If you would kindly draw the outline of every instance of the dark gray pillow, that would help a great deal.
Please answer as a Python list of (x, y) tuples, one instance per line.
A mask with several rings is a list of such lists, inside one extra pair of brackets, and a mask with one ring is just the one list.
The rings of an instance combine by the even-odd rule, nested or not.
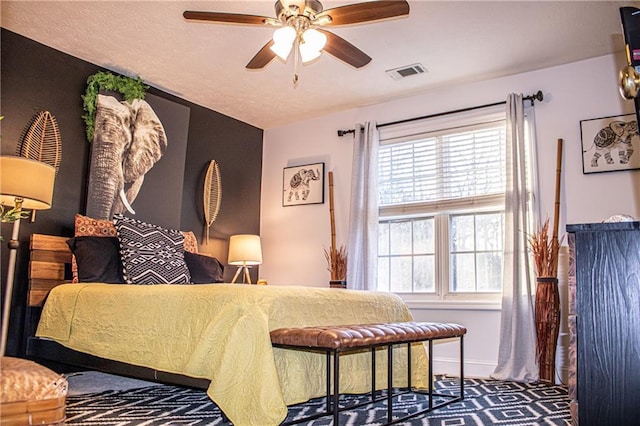
[(120, 283), (124, 283), (120, 256), (119, 251), (120, 249), (117, 237), (103, 237), (81, 236), (68, 239), (67, 243), (76, 258), (79, 282)]
[(123, 269), (123, 275), (126, 282), (132, 284), (187, 284), (191, 282), (189, 270), (184, 259), (184, 237), (180, 231), (166, 229), (162, 227), (119, 215), (114, 215), (114, 221), (118, 236)]
[(192, 283), (196, 284), (217, 283), (223, 282), (223, 277), (224, 267), (216, 258), (184, 251), (185, 260), (190, 272)]

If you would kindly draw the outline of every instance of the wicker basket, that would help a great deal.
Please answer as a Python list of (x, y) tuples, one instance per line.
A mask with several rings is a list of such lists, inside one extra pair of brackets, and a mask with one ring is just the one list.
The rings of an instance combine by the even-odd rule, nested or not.
[(60, 375), (32, 361), (9, 357), (2, 357), (0, 362), (0, 426), (8, 426), (41, 425), (46, 424), (53, 425), (64, 424), (65, 420), (66, 397), (67, 393), (67, 380)]

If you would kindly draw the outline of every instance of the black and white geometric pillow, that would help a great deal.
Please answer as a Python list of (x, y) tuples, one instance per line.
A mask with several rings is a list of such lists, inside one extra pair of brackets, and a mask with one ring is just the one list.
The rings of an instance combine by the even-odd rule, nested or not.
[(177, 230), (170, 230), (121, 215), (114, 215), (114, 221), (118, 236), (123, 267), (123, 277), (128, 284), (183, 284), (190, 283), (191, 279), (189, 271), (184, 258), (184, 236)]

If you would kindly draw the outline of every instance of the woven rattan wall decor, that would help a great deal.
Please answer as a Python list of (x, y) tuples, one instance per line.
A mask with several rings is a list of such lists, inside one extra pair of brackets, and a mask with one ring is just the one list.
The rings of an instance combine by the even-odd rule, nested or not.
[(54, 116), (48, 111), (41, 111), (33, 117), (21, 136), (20, 141), (17, 147), (17, 155), (45, 163), (54, 167), (57, 175), (61, 159), (61, 137), (57, 122)]
[(209, 236), (211, 227), (218, 215), (220, 208), (222, 193), (222, 188), (220, 174), (220, 170), (218, 164), (215, 160), (211, 160), (208, 166), (204, 181), (203, 196), (204, 213), (206, 230), (205, 231), (206, 237), (205, 235), (206, 244), (209, 245)]

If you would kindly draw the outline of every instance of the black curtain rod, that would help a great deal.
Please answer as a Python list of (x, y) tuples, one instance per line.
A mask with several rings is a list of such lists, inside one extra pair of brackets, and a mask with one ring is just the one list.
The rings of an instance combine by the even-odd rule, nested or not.
[[(418, 117), (391, 122), (379, 124), (376, 126), (379, 128), (414, 121), (431, 118), (458, 113), (466, 112), (478, 109), (491, 107), (499, 105), (506, 104), (506, 101), (505, 101), (482, 105), (444, 112), (427, 115)], [(543, 92), (539, 90), (533, 95), (527, 96), (523, 98), (523, 101), (528, 100), (533, 104), (535, 100), (541, 101), (544, 99)], [(337, 133), (339, 137), (341, 137), (347, 134), (351, 133), (355, 134), (355, 129), (350, 129), (348, 130), (338, 130)]]

